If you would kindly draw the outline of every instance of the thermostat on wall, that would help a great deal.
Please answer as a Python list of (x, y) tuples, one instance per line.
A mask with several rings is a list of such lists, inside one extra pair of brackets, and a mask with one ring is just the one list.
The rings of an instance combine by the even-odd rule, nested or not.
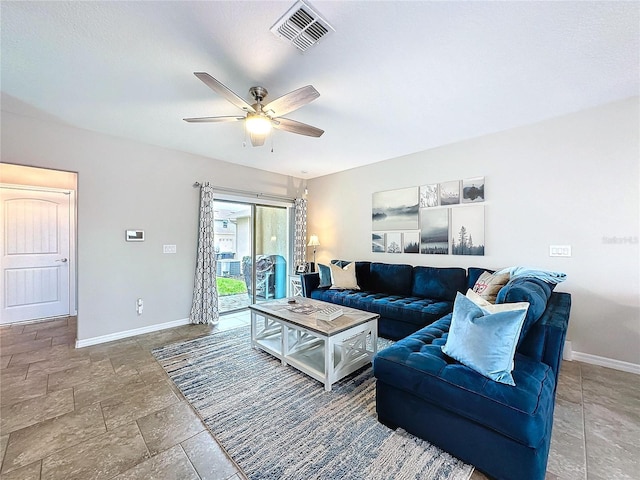
[(126, 230), (126, 241), (130, 242), (134, 242), (138, 241), (139, 242), (144, 241), (144, 231), (142, 230)]

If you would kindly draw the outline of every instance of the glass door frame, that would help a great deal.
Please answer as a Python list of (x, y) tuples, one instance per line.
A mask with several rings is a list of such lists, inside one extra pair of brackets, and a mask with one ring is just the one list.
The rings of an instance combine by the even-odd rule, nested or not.
[[(260, 299), (257, 295), (257, 288), (253, 288), (256, 284), (256, 263), (257, 237), (258, 229), (256, 212), (260, 208), (271, 208), (284, 209), (286, 217), (283, 226), (286, 232), (286, 241), (284, 251), (281, 252), (285, 258), (286, 264), (284, 268), (284, 274), (281, 270), (280, 275), (284, 275), (284, 280), (285, 296), (289, 295), (290, 283), (289, 279), (294, 268), (292, 265), (293, 257), (293, 249), (294, 233), (292, 229), (294, 224), (293, 216), (294, 212), (294, 206), (293, 201), (258, 199), (242, 196), (218, 193), (214, 193), (214, 211), (216, 202), (221, 202), (242, 205), (249, 207), (250, 214), (249, 229), (250, 240), (251, 274), (250, 278), (251, 290), (251, 294), (249, 297), (249, 303), (270, 300), (269, 298)], [(220, 315), (231, 314), (246, 310), (248, 305), (223, 311), (220, 311)], [(241, 274), (243, 268), (241, 262)], [(219, 296), (219, 308), (221, 302)]]

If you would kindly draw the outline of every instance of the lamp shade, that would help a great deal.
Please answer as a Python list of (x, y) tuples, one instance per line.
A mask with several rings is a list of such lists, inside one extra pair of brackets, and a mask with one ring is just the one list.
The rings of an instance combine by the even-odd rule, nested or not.
[(309, 240), (308, 246), (318, 246), (320, 245), (319, 240), (317, 235), (310, 235)]

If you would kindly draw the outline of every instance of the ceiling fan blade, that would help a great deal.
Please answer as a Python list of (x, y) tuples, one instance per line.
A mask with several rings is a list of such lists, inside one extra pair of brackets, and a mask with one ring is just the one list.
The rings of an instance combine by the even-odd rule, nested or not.
[(194, 72), (194, 75), (197, 77), (208, 86), (217, 93), (221, 95), (230, 102), (236, 106), (244, 110), (255, 113), (255, 109), (251, 105), (220, 82), (207, 73), (203, 72)]
[(288, 93), (270, 102), (263, 107), (263, 110), (271, 116), (277, 116), (284, 115), (297, 109), (311, 102), (320, 96), (319, 92), (312, 86), (308, 85)]
[(283, 118), (275, 118), (273, 126), (275, 128), (293, 133), (314, 137), (320, 137), (324, 132), (324, 130), (314, 127), (310, 125), (289, 119)]
[(240, 121), (245, 119), (245, 117), (227, 116), (218, 116), (214, 117), (209, 117), (187, 118), (182, 119), (187, 122), (194, 123), (204, 123), (225, 122)]
[(255, 147), (258, 146), (263, 146), (266, 138), (268, 134), (256, 134), (249, 132), (251, 144)]

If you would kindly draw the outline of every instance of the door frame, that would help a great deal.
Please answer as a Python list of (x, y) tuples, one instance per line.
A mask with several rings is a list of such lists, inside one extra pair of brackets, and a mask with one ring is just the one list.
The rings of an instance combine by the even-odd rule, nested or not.
[[(284, 208), (287, 213), (287, 226), (289, 233), (287, 259), (287, 280), (286, 282), (288, 294), (290, 284), (289, 279), (293, 267), (290, 265), (293, 261), (293, 241), (292, 218), (294, 205), (293, 200), (285, 199), (271, 199), (239, 194), (226, 193), (221, 191), (216, 191), (214, 187), (213, 202), (217, 201), (244, 204), (250, 206), (251, 216), (251, 236), (250, 240), (251, 248), (251, 257), (255, 260), (256, 250), (256, 207), (260, 206)], [(236, 313), (239, 311), (247, 311), (248, 307), (237, 310), (232, 310), (220, 313), (221, 316)], [(252, 286), (256, 284), (255, 268), (252, 268), (251, 277)], [(251, 303), (255, 303), (255, 287), (251, 296)], [(255, 261), (251, 262), (255, 267)]]
[[(76, 190), (18, 184), (0, 183), (0, 188), (7, 189), (61, 193), (70, 195), (69, 204), (69, 316), (77, 316), (77, 218), (77, 197)], [(35, 318), (21, 321), (17, 323), (34, 321), (39, 319)]]

